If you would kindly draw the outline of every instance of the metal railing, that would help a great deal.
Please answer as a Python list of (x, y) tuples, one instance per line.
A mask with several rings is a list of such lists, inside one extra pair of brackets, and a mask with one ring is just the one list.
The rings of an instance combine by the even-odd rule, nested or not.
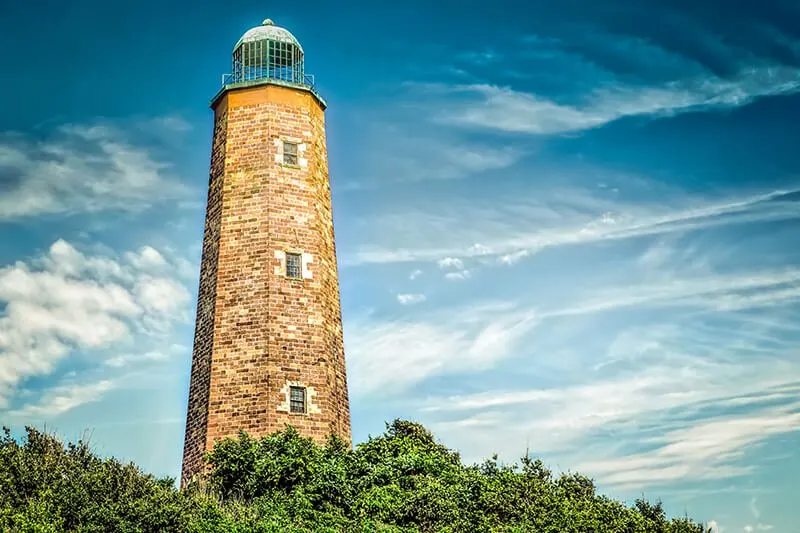
[(302, 74), (302, 83), (299, 79), (299, 76), (295, 76), (291, 73), (280, 72), (285, 69), (275, 70), (270, 70), (257, 68), (244, 70), (234, 73), (222, 74), (222, 86), (237, 83), (262, 80), (272, 80), (300, 85), (307, 87), (311, 89), (316, 89), (314, 74)]

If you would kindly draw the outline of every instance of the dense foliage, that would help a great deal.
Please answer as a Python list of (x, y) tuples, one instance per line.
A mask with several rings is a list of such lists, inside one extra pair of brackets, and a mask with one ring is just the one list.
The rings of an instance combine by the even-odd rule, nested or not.
[(208, 458), (210, 465), (208, 478), (178, 492), (172, 479), (156, 479), (133, 466), (95, 456), (85, 442), (64, 445), (54, 437), (30, 428), (20, 443), (7, 430), (0, 439), (0, 530), (22, 532), (265, 532), (547, 532), (705, 533), (704, 527), (686, 518), (668, 520), (661, 506), (638, 500), (632, 508), (597, 494), (592, 481), (578, 474), (553, 475), (541, 462), (523, 458), (520, 466), (502, 466), (495, 458), (478, 465), (464, 467), (457, 454), (437, 443), (429, 432), (418, 424), (398, 420), (389, 425), (385, 434), (351, 449), (334, 437), (322, 448), (290, 428), (258, 440), (245, 435), (219, 443)]

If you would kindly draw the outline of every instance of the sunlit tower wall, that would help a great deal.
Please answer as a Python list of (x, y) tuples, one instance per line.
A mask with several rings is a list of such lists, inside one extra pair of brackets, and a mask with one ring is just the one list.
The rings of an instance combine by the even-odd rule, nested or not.
[(332, 432), (350, 443), (350, 420), (324, 119), (326, 104), (315, 89), (313, 78), (305, 73), (303, 48), (290, 32), (267, 20), (246, 32), (234, 47), (232, 73), (222, 77), (222, 88), (213, 99), (214, 125), (208, 194), (186, 424), (181, 485), (203, 471), (204, 455), (219, 440), (243, 430), (256, 437), (292, 426), (321, 444)]

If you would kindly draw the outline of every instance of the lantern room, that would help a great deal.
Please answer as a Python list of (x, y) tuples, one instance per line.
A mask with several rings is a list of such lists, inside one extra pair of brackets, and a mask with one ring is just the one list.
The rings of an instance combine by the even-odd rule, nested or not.
[(313, 79), (305, 75), (304, 66), (304, 56), (302, 47), (295, 37), (287, 30), (275, 25), (271, 19), (265, 19), (261, 25), (250, 29), (239, 39), (234, 48), (233, 54), (232, 75), (222, 83), (236, 83), (261, 80), (275, 80), (281, 82), (306, 86), (313, 86)]

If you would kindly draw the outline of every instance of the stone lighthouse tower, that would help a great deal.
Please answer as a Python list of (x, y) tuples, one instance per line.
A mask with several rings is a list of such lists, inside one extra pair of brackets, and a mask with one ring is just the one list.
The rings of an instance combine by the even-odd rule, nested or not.
[(214, 112), (213, 140), (181, 481), (183, 485), (203, 469), (203, 456), (217, 441), (242, 430), (259, 437), (292, 425), (321, 444), (331, 432), (350, 442), (350, 422), (324, 121), (325, 102), (315, 90), (313, 79), (304, 72), (304, 50), (291, 33), (268, 20), (246, 32), (234, 46), (232, 73), (223, 77), (223, 86), (210, 104)]

